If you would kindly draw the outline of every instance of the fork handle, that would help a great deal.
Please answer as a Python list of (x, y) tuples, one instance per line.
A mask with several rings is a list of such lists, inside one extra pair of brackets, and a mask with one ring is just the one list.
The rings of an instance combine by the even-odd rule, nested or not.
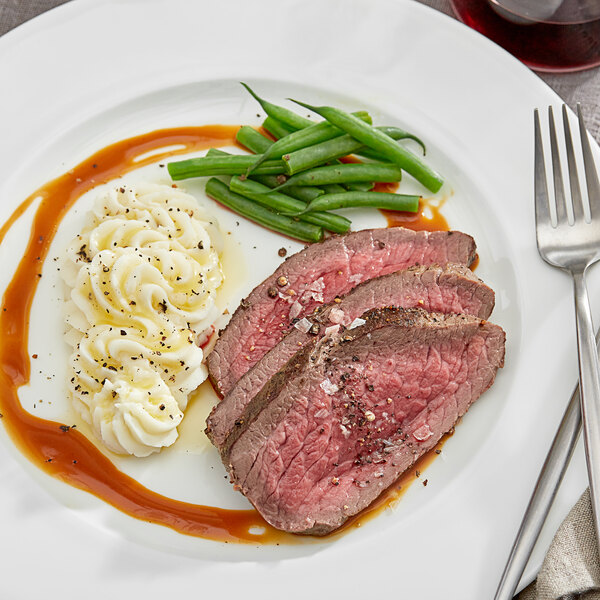
[[(581, 418), (579, 386), (577, 385), (568, 404), (543, 465), (513, 545), (493, 600), (512, 600), (521, 578), (554, 500), (575, 448), (581, 429)], [(600, 330), (596, 337), (596, 344), (600, 343)]]
[(573, 272), (579, 363), (580, 393), (586, 457), (592, 508), (598, 548), (600, 548), (600, 405), (600, 366), (598, 360), (598, 354), (594, 338), (591, 310), (585, 280), (585, 269)]

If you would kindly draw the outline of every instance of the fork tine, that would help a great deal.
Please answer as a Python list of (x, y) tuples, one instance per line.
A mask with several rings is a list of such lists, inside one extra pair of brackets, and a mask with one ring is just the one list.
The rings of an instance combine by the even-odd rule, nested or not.
[(555, 199), (557, 221), (557, 225), (566, 224), (567, 222), (566, 201), (564, 189), (562, 172), (557, 139), (554, 116), (552, 106), (548, 106), (548, 114), (550, 133), (551, 154), (552, 158)]
[(550, 226), (551, 222), (551, 218), (549, 208), (548, 192), (544, 157), (539, 114), (538, 109), (534, 109), (534, 116), (535, 142), (535, 152), (534, 156), (535, 168), (534, 186), (535, 204), (536, 232), (539, 237), (542, 227)]
[(562, 105), (562, 113), (566, 150), (568, 166), (570, 188), (575, 222), (584, 220), (584, 213), (583, 200), (578, 175), (570, 126), (566, 104)]
[(584, 122), (580, 104), (578, 102), (577, 107), (577, 111), (579, 122), (579, 129), (584, 161), (584, 167), (590, 207), (590, 213), (592, 218), (597, 215), (600, 208), (600, 185), (596, 168), (587, 133)]

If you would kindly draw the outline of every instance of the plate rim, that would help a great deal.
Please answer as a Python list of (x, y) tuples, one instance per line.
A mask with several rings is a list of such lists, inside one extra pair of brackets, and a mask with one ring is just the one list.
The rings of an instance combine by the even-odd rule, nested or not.
[[(18, 43), (22, 40), (35, 35), (37, 31), (43, 27), (60, 22), (63, 17), (67, 16), (66, 13), (71, 11), (75, 13), (84, 11), (87, 6), (92, 5), (96, 7), (100, 5), (104, 6), (110, 4), (110, 0), (103, 0), (99, 2), (95, 0), (74, 0), (53, 8), (46, 12), (39, 15), (5, 34), (0, 40), (0, 54), (7, 47)], [(464, 25), (450, 16), (440, 12), (429, 6), (417, 3), (421, 6), (418, 10), (422, 10), (430, 16), (436, 13), (441, 16), (437, 17), (447, 24), (451, 22), (469, 32), (494, 47), (522, 67), (527, 73), (536, 75), (505, 51), (488, 40), (478, 33), (469, 29)], [(557, 98), (557, 94), (540, 79), (541, 84)], [(401, 4), (410, 5), (413, 10), (415, 2), (410, 4), (410, 0), (401, 0)], [(125, 4), (131, 5), (140, 4), (134, 0), (128, 0)], [(379, 0), (383, 3), (393, 4), (387, 0)]]

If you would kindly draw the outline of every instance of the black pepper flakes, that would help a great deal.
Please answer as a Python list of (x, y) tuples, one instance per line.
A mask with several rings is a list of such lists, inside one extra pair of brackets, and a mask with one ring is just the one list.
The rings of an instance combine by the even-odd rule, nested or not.
[(278, 255), (281, 257), (285, 257), (287, 254), (287, 250), (283, 247), (281, 247), (278, 251)]
[(278, 292), (276, 288), (274, 287), (270, 287), (269, 289), (268, 287), (267, 293), (270, 298), (275, 298), (278, 296)]
[(66, 433), (66, 432), (70, 431), (71, 427), (67, 425), (60, 425), (59, 428), (62, 431)]

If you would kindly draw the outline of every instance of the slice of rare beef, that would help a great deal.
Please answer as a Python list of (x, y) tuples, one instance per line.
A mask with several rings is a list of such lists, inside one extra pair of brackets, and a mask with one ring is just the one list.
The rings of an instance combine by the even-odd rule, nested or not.
[(428, 311), (446, 313), (465, 313), (487, 320), (494, 306), (494, 292), (466, 267), (462, 265), (449, 264), (443, 267), (437, 265), (413, 267), (366, 281), (354, 288), (338, 302), (334, 302), (319, 308), (311, 315), (297, 323), (287, 335), (258, 361), (255, 366), (244, 374), (220, 403), (216, 405), (207, 420), (207, 434), (215, 446), (220, 449), (231, 431), (242, 416), (245, 407), (267, 382), (307, 341), (323, 335), (327, 327), (339, 324), (348, 327), (367, 310), (374, 308), (396, 307), (409, 308), (422, 308)]
[(312, 313), (317, 306), (327, 303), (363, 281), (415, 265), (444, 264), (450, 262), (469, 265), (475, 257), (475, 244), (473, 238), (461, 232), (417, 232), (402, 228), (385, 228), (361, 231), (330, 238), (321, 243), (311, 245), (290, 257), (269, 277), (258, 286), (243, 300), (207, 358), (210, 376), (217, 391), (222, 395), (228, 394), (235, 382), (289, 331), (293, 320)]
[(505, 334), (500, 327), (471, 316), (428, 313), (419, 309), (382, 309), (365, 313), (365, 325), (314, 341), (305, 347), (263, 388), (246, 409), (247, 421), (227, 440), (230, 477), (270, 524), (285, 531), (321, 535), (339, 528), (348, 518), (366, 508), (424, 453), (431, 449), (493, 382), (498, 368), (503, 366)]

